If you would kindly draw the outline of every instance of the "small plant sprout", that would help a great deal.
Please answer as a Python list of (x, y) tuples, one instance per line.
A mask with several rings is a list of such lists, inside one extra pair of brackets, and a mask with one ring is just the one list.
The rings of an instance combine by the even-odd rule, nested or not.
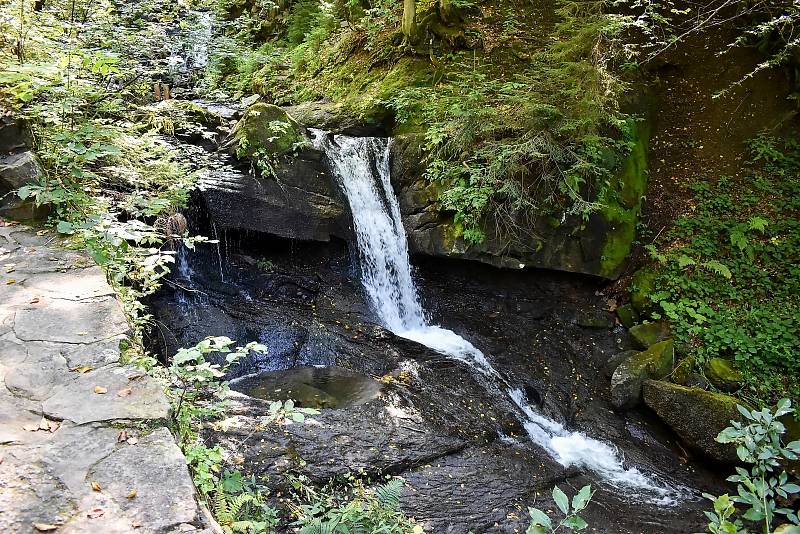
[(589, 485), (584, 485), (570, 501), (566, 494), (556, 486), (552, 490), (553, 499), (564, 516), (557, 524), (544, 512), (537, 508), (529, 507), (531, 522), (525, 534), (544, 534), (557, 532), (562, 529), (572, 531), (580, 531), (586, 529), (588, 525), (585, 520), (578, 515), (589, 503), (594, 493)]
[(307, 415), (318, 415), (320, 411), (313, 408), (308, 408), (296, 407), (294, 401), (290, 399), (285, 401), (273, 401), (270, 405), (268, 414), (264, 419), (265, 423), (269, 424), (286, 425), (294, 423), (305, 423)]

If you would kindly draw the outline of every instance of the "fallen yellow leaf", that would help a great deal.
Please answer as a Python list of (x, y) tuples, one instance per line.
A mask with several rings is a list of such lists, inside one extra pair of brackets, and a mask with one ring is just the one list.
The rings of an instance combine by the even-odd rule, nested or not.
[(6, 281), (6, 285), (11, 285), (16, 283), (17, 281), (14, 279), (10, 279)]
[(102, 488), (101, 489), (101, 485), (97, 482), (92, 480), (90, 484), (93, 491), (100, 492)]
[(103, 394), (107, 393), (108, 389), (104, 387), (100, 386), (95, 386), (94, 388), (94, 392), (97, 394)]
[(70, 371), (75, 372), (82, 374), (84, 374), (95, 369), (91, 366), (87, 365), (82, 365), (84, 366), (79, 366), (71, 368), (70, 367)]
[(137, 492), (135, 489), (131, 489), (127, 496), (128, 499), (132, 499), (136, 497), (137, 496)]

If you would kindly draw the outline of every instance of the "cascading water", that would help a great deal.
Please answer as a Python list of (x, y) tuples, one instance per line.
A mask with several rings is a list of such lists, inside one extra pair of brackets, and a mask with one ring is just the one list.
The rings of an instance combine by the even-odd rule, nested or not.
[(423, 344), (447, 356), (466, 363), (485, 377), (492, 388), (506, 393), (519, 409), (518, 417), (532, 441), (543, 448), (565, 467), (574, 466), (593, 471), (608, 483), (655, 504), (674, 504), (684, 496), (681, 490), (655, 481), (635, 468), (625, 468), (616, 449), (605, 443), (568, 430), (562, 425), (540, 414), (530, 405), (520, 389), (512, 387), (492, 366), (481, 351), (453, 331), (429, 323), (425, 318), (412, 277), (407, 241), (401, 220), (399, 206), (390, 182), (389, 143), (387, 139), (334, 136), (314, 129), (315, 145), (325, 152), (333, 172), (350, 204), (359, 251), (363, 286), (372, 306), (385, 326), (397, 335)]

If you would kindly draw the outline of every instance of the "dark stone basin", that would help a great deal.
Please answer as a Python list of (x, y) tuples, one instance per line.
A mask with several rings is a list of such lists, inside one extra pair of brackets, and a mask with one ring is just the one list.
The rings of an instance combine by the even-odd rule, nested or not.
[(292, 399), (298, 406), (313, 408), (341, 408), (359, 405), (374, 399), (380, 395), (382, 387), (381, 383), (367, 376), (336, 366), (305, 366), (279, 371), (265, 372), (257, 375), (244, 377), (231, 383), (231, 389), (252, 397), (265, 400)]

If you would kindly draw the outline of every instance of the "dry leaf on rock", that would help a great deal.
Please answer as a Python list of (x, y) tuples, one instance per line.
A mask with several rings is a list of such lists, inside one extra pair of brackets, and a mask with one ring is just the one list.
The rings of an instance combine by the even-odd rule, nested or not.
[(126, 430), (124, 430), (119, 433), (117, 440), (119, 442), (123, 442), (128, 440), (130, 436)]
[(98, 518), (104, 515), (105, 511), (103, 508), (101, 508), (97, 507), (92, 509), (87, 513), (87, 517), (91, 519)]
[(134, 445), (138, 443), (138, 438), (134, 436), (130, 437), (126, 440), (129, 445)]
[(60, 527), (58, 525), (43, 523), (33, 523), (33, 527), (40, 532), (51, 532), (56, 530)]
[(90, 484), (93, 491), (100, 492), (102, 489), (101, 485), (97, 482), (92, 480)]
[(130, 395), (132, 391), (131, 388), (124, 388), (117, 392), (117, 396), (120, 397), (126, 397)]
[(40, 302), (40, 298), (38, 297), (34, 297), (28, 302), (31, 304), (36, 304)]
[(132, 499), (136, 497), (137, 495), (137, 491), (134, 489), (133, 489), (127, 494), (127, 498), (130, 499)]
[(107, 393), (108, 389), (104, 387), (100, 386), (95, 386), (94, 388), (94, 392), (97, 394), (103, 394)]
[(85, 374), (95, 369), (91, 366), (87, 365), (81, 365), (83, 366), (79, 366), (71, 368), (70, 367), (70, 371), (75, 372), (82, 374)]

